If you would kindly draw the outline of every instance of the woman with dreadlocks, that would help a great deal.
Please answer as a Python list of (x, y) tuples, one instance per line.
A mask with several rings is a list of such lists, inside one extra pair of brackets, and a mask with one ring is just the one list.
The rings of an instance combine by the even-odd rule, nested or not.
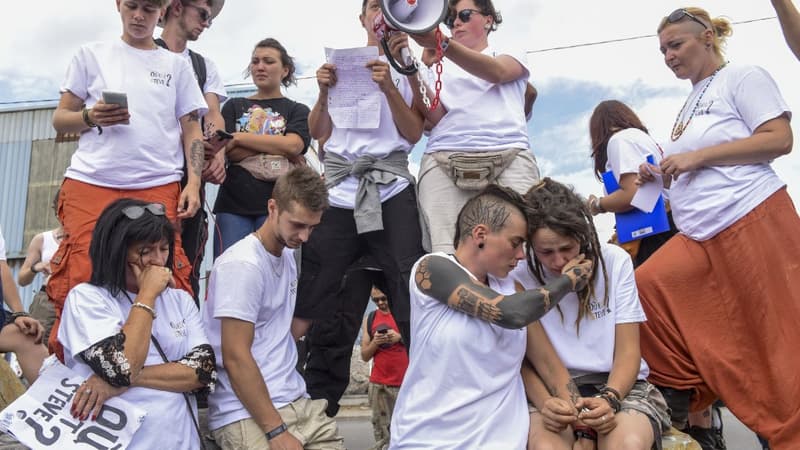
[[(570, 387), (573, 397), (569, 399), (552, 395), (554, 387), (544, 384), (532, 370), (523, 370), (527, 396), (533, 405), (528, 448), (577, 448), (593, 448), (606, 449), (635, 448), (646, 450), (661, 442), (661, 431), (669, 428), (670, 423), (664, 400), (658, 390), (647, 382), (648, 366), (641, 357), (639, 346), (639, 324), (646, 320), (638, 298), (631, 258), (620, 247), (600, 244), (587, 204), (567, 186), (546, 178), (526, 193), (529, 240), (526, 256), (527, 263), (520, 263), (511, 276), (526, 289), (535, 289), (544, 285), (560, 274), (564, 265), (578, 254), (582, 254), (594, 264), (588, 284), (583, 289), (566, 295), (557, 306), (540, 320), (548, 337), (571, 377)], [(528, 347), (540, 344), (531, 340), (529, 332)]]

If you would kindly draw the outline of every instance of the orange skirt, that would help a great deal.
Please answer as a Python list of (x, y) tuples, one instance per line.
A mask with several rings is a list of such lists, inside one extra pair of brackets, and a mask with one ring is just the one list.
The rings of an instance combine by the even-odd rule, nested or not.
[(47, 283), (47, 294), (55, 306), (56, 318), (48, 340), (48, 348), (63, 362), (63, 349), (57, 339), (58, 329), (65, 299), (70, 289), (78, 284), (89, 281), (91, 274), (91, 262), (88, 254), (92, 235), (97, 218), (110, 203), (121, 198), (132, 198), (150, 202), (157, 202), (165, 205), (168, 218), (176, 225), (174, 265), (173, 269), (176, 286), (191, 293), (192, 289), (189, 279), (191, 268), (182, 248), (180, 229), (177, 219), (177, 206), (180, 194), (180, 187), (177, 182), (151, 188), (134, 190), (124, 190), (97, 186), (67, 178), (62, 184), (57, 205), (57, 215), (65, 231), (65, 236), (51, 260), (52, 273)]
[(800, 449), (800, 288), (800, 219), (788, 194), (783, 187), (744, 217), (710, 240), (701, 242), (694, 241), (681, 234), (676, 235), (636, 270), (637, 286), (647, 318), (641, 329), (641, 351), (651, 369), (650, 380), (655, 385), (693, 391), (691, 410), (696, 411), (709, 406), (718, 397), (747, 426), (769, 440), (772, 449)]

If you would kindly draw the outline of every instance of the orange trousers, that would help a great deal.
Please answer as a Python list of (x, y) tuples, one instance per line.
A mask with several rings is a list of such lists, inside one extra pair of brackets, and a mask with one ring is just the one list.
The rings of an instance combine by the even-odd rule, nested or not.
[(76, 285), (90, 280), (92, 268), (89, 253), (89, 248), (95, 224), (102, 211), (112, 202), (121, 198), (132, 198), (165, 205), (168, 218), (176, 227), (173, 271), (177, 287), (192, 293), (190, 279), (191, 267), (182, 249), (180, 228), (177, 216), (177, 207), (180, 194), (180, 186), (177, 182), (151, 188), (132, 190), (126, 190), (102, 187), (67, 178), (62, 184), (57, 205), (57, 215), (64, 228), (65, 236), (51, 260), (52, 273), (47, 284), (47, 294), (55, 306), (56, 318), (48, 342), (49, 351), (56, 354), (63, 362), (63, 348), (57, 339), (61, 316), (67, 294)]
[(800, 219), (785, 188), (775, 193), (748, 214), (710, 240), (701, 242), (694, 241), (681, 234), (676, 235), (636, 270), (637, 285), (647, 320), (641, 327), (641, 351), (651, 370), (649, 379), (654, 385), (693, 391), (691, 410), (696, 411), (709, 406), (718, 396), (746, 426), (768, 439), (773, 450), (800, 449), (800, 336)]

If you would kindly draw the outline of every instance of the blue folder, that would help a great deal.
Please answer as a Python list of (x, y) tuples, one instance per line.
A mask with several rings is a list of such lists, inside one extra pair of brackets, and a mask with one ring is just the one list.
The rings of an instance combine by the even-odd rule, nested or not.
[[(662, 194), (659, 198), (652, 212), (648, 213), (636, 208), (630, 211), (623, 213), (615, 213), (616, 229), (619, 243), (623, 243), (668, 231), (670, 227), (667, 215), (664, 199)], [(619, 189), (619, 185), (614, 176), (613, 172), (609, 171), (602, 174), (603, 182), (608, 195)], [(653, 156), (648, 156), (647, 161), (652, 164), (653, 160)]]

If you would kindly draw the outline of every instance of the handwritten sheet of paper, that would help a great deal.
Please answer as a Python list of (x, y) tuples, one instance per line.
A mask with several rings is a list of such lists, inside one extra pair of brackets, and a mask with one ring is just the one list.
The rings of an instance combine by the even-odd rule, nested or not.
[(24, 394), (9, 405), (0, 414), (0, 430), (10, 433), (22, 443), (33, 449), (86, 450), (101, 448), (118, 449), (126, 448), (144, 419), (147, 412), (129, 402), (118, 397), (111, 398), (103, 406), (96, 420), (82, 422), (73, 418), (70, 412), (73, 397), (84, 378), (60, 363), (54, 356), (45, 360), (42, 371), (36, 381)]
[(366, 67), (367, 62), (378, 58), (378, 47), (371, 46), (367, 47), (346, 49), (325, 49), (327, 62), (336, 65), (336, 85), (329, 89), (328, 100), (329, 113), (334, 125), (339, 128), (377, 129), (379, 125), (381, 105), (381, 92), (377, 85), (372, 79), (371, 70)]
[(647, 213), (651, 213), (653, 210), (662, 192), (663, 180), (662, 175), (651, 170), (650, 173), (655, 177), (655, 181), (653, 182), (646, 183), (638, 187), (637, 191), (631, 201), (631, 205)]

